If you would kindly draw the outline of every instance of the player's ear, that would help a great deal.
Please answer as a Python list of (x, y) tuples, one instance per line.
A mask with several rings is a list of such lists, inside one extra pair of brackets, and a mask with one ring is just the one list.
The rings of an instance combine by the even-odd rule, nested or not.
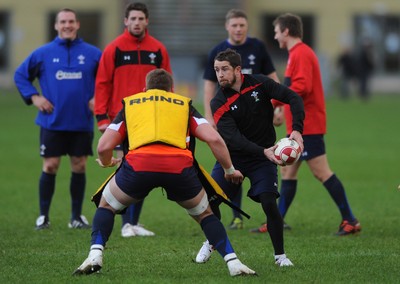
[(235, 72), (241, 73), (241, 66), (240, 65), (236, 67), (234, 69)]
[(289, 35), (289, 30), (290, 29), (286, 28), (285, 29), (283, 32), (284, 35), (287, 36)]

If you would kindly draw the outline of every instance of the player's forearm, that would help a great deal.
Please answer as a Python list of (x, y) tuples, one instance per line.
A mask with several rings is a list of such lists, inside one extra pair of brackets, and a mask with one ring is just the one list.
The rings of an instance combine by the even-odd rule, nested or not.
[(113, 155), (113, 151), (117, 145), (121, 143), (121, 139), (120, 134), (116, 131), (109, 129), (107, 129), (102, 135), (99, 140), (97, 148), (97, 153), (99, 158), (104, 165), (109, 164)]
[(222, 138), (214, 142), (210, 143), (209, 144), (209, 145), (214, 156), (224, 169), (229, 169), (233, 166), (232, 161), (228, 150), (225, 143)]

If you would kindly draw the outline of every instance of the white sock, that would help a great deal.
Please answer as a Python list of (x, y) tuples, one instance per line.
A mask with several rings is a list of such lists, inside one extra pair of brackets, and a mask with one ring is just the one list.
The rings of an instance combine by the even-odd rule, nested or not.
[(228, 263), (230, 261), (237, 259), (237, 255), (234, 253), (230, 253), (224, 256), (224, 258), (225, 262)]
[(91, 246), (90, 249), (91, 250), (99, 250), (103, 251), (104, 249), (105, 248), (101, 245), (99, 244), (95, 244)]
[(275, 260), (277, 260), (283, 258), (287, 258), (286, 255), (287, 254), (282, 254), (278, 255), (275, 255)]

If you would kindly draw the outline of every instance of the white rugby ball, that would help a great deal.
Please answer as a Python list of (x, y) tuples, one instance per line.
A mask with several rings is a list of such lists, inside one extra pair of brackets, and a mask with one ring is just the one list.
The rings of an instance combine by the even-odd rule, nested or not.
[(290, 165), (296, 162), (297, 162), (300, 157), (301, 153), (301, 149), (298, 143), (294, 140), (287, 138), (282, 138), (276, 143), (278, 146), (275, 150), (275, 157), (279, 160), (281, 160), (284, 164), (285, 165)]

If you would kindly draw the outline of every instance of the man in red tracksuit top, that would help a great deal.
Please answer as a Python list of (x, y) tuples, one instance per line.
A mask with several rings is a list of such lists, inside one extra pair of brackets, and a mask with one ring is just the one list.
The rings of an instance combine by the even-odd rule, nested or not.
[(122, 105), (121, 101), (126, 96), (142, 92), (145, 86), (145, 77), (148, 72), (157, 68), (161, 68), (171, 73), (170, 60), (165, 47), (160, 41), (149, 35), (147, 29), (144, 31), (143, 38), (134, 37), (127, 28), (125, 31), (106, 47), (102, 56), (96, 79), (95, 108), (95, 112), (99, 127), (104, 124), (108, 125), (121, 109)]
[[(297, 174), (303, 160), (305, 161), (313, 174), (323, 185), (327, 190), (339, 210), (342, 220), (336, 235), (341, 236), (349, 235), (357, 233), (361, 231), (361, 225), (352, 212), (350, 205), (347, 199), (345, 189), (341, 181), (331, 169), (329, 165), (325, 147), (324, 136), (326, 133), (326, 112), (321, 74), (317, 56), (311, 48), (302, 41), (303, 29), (301, 18), (296, 15), (287, 13), (279, 16), (273, 22), (275, 34), (275, 39), (278, 41), (280, 48), (288, 50), (289, 56), (285, 73), (284, 84), (301, 96), (303, 100), (305, 112), (304, 129), (303, 128), (304, 149), (300, 160), (294, 164), (281, 168), (281, 183), (280, 197), (278, 207), (283, 218), (285, 216), (294, 198), (297, 188)], [(287, 135), (292, 132), (292, 115), (289, 107), (285, 105), (284, 112), (286, 120)]]
[[(98, 128), (102, 133), (122, 108), (122, 99), (128, 96), (143, 92), (145, 87), (145, 79), (148, 72), (155, 69), (160, 68), (172, 73), (169, 56), (165, 47), (160, 41), (149, 35), (147, 30), (149, 13), (145, 4), (141, 3), (131, 3), (126, 8), (124, 22), (126, 28), (123, 33), (119, 36), (106, 47), (103, 53), (100, 61), (96, 79), (95, 90), (95, 102), (94, 111), (98, 124)], [(139, 225), (138, 222), (143, 202), (140, 202), (127, 208), (126, 213), (122, 215), (122, 229), (121, 233), (123, 237), (144, 236), (152, 236), (155, 234)], [(117, 157), (123, 157), (122, 148), (117, 148)]]

